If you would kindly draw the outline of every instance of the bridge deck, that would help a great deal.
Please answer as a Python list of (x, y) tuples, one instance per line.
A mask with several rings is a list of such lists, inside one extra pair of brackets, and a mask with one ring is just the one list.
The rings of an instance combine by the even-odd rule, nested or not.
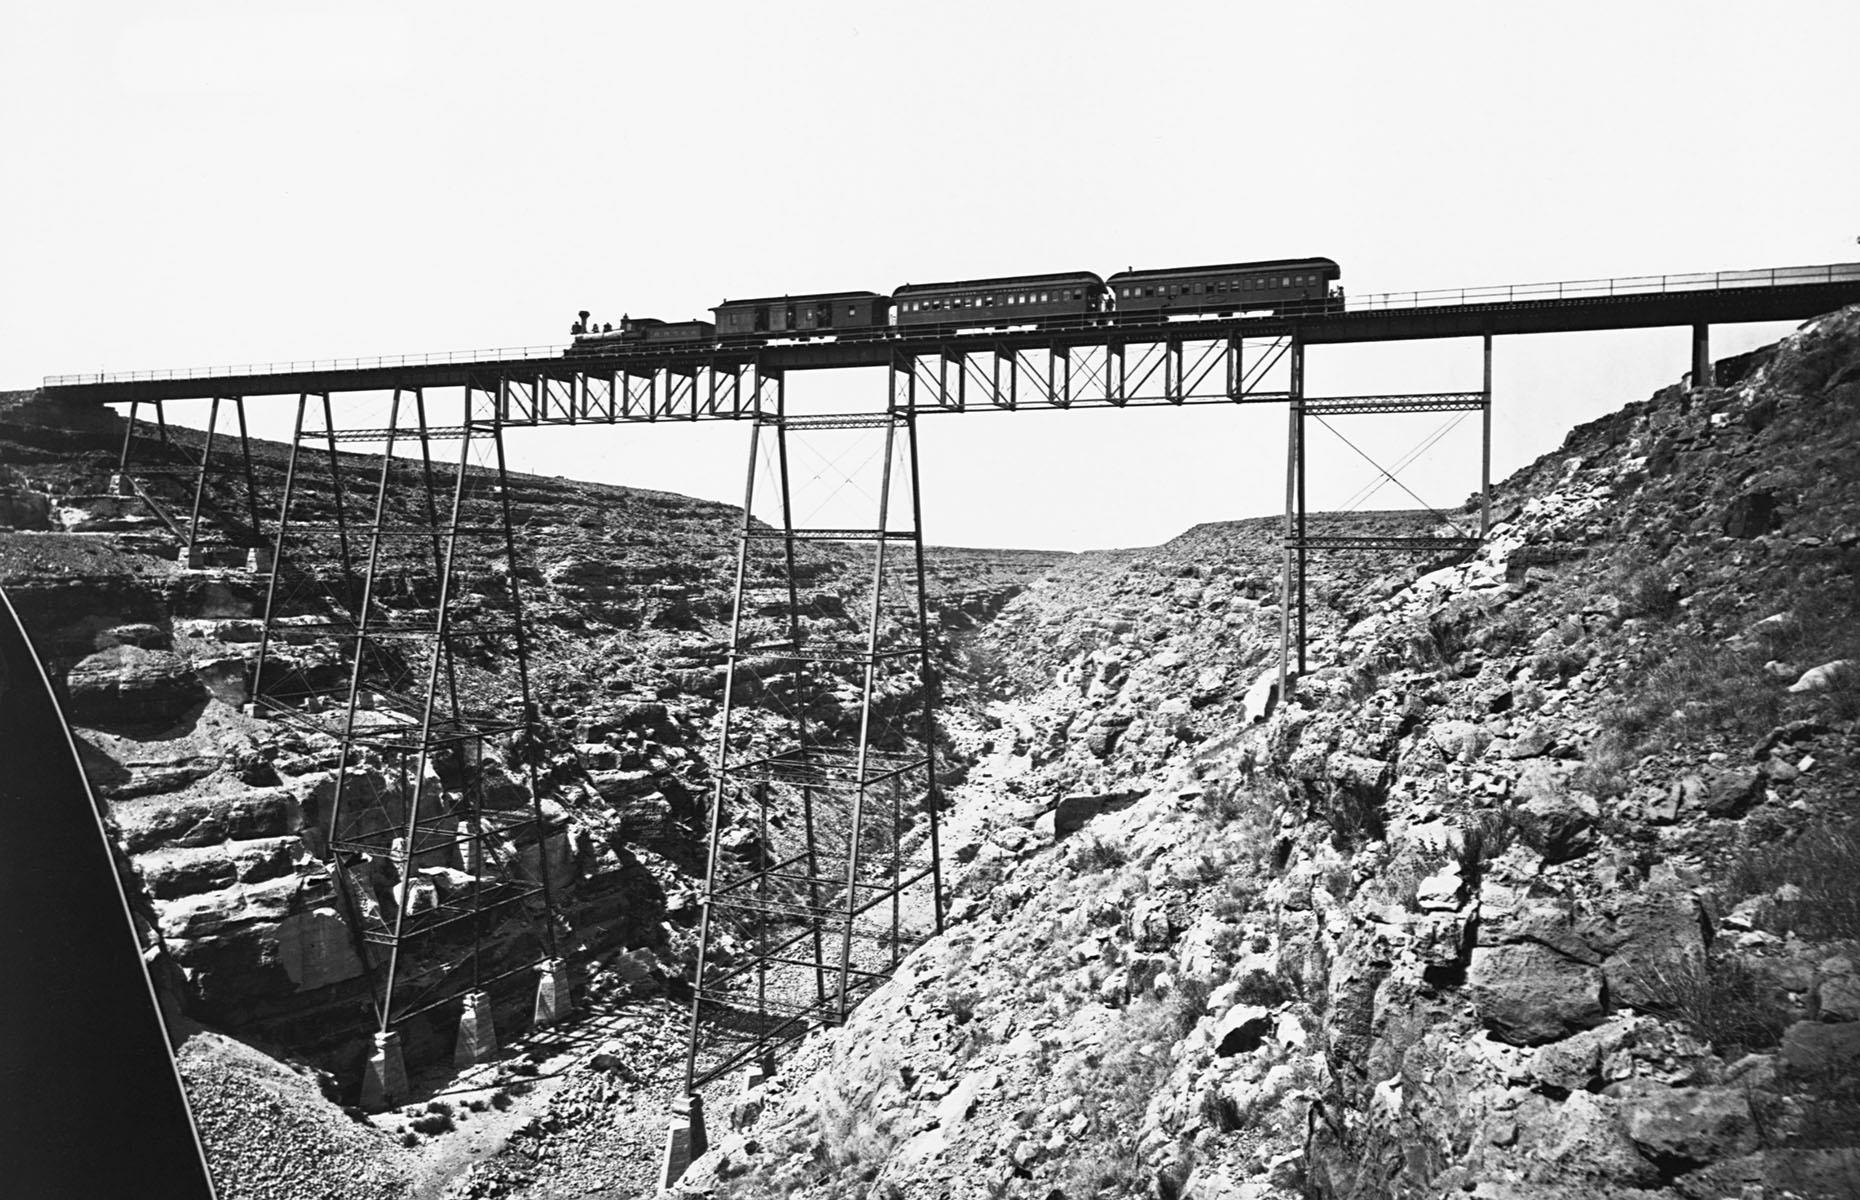
[[(1343, 310), (1248, 316), (1163, 318), (1150, 313), (1059, 318), (982, 331), (956, 326), (902, 329), (889, 327), (823, 340), (726, 343), (720, 345), (635, 347), (610, 354), (567, 357), (558, 347), (112, 374), (48, 376), (44, 394), (69, 401), (102, 403), (455, 386), (499, 375), (563, 378), (585, 373), (685, 373), (755, 364), (761, 372), (886, 366), (900, 356), (1041, 349), (1279, 336), (1294, 330), (1309, 345), (1806, 319), (1860, 301), (1860, 263), (1759, 270), (1385, 294), (1351, 298)], [(741, 410), (697, 412), (692, 419), (741, 419)]]

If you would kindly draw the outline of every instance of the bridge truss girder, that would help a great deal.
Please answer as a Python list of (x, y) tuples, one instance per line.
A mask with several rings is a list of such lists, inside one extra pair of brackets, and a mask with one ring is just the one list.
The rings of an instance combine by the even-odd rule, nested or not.
[(946, 340), (931, 351), (898, 349), (892, 357), (892, 405), (924, 412), (961, 412), (982, 409), (1011, 411), (1023, 408), (1123, 407), (1282, 401), (1288, 397), (1284, 379), (1292, 338), (1288, 332), (1247, 338), (1235, 333), (1205, 331), (1131, 337), (1107, 330), (1105, 336), (1087, 343), (1071, 340), (1029, 345), (1023, 338), (966, 337)]

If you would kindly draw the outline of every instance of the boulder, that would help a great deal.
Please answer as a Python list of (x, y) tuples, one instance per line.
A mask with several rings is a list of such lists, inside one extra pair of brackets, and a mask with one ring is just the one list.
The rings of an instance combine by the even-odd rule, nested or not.
[(49, 495), (35, 491), (25, 476), (8, 468), (0, 468), (0, 527), (24, 530), (44, 530), (48, 528), (51, 508)]
[(70, 719), (75, 723), (105, 726), (167, 724), (206, 699), (206, 691), (185, 660), (169, 651), (150, 650), (131, 644), (118, 644), (86, 657), (71, 668), (66, 678)]
[(1741, 539), (1755, 538), (1776, 528), (1779, 523), (1778, 502), (1774, 493), (1760, 490), (1748, 492), (1733, 499), (1724, 512), (1721, 522), (1721, 528), (1726, 536)]
[(1782, 1057), (1798, 1072), (1811, 1075), (1834, 1069), (1851, 1068), (1860, 1062), (1860, 1023), (1849, 1022), (1831, 1023), (1800, 1021), (1791, 1026), (1784, 1034), (1781, 1049)]
[(1683, 1087), (1656, 1087), (1622, 1098), (1622, 1116), (1630, 1139), (1643, 1154), (1669, 1170), (1691, 1167), (1749, 1152), (1756, 1148), (1756, 1130), (1747, 1098), (1739, 1090)]
[(1477, 759), (1490, 743), (1492, 735), (1482, 726), (1470, 721), (1460, 720), (1449, 720), (1435, 723), (1427, 735), (1450, 761), (1471, 762)]
[(1104, 714), (1088, 727), (1084, 738), (1087, 750), (1094, 756), (1102, 759), (1108, 757), (1123, 733), (1133, 723), (1133, 717), (1122, 714)]
[(1599, 804), (1594, 797), (1584, 792), (1571, 790), (1567, 786), (1568, 772), (1547, 759), (1530, 762), (1521, 774), (1513, 792), (1520, 799), (1519, 811), (1534, 828), (1533, 846), (1549, 864), (1571, 861), (1594, 849), (1596, 844), (1595, 824), (1600, 814)]
[(1462, 898), (1464, 884), (1457, 864), (1449, 862), (1437, 872), (1421, 880), (1417, 885), (1416, 902), (1424, 911), (1450, 911), (1458, 908)]
[(1705, 953), (1704, 921), (1697, 901), (1691, 894), (1675, 887), (1660, 887), (1624, 896), (1614, 908), (1613, 927), (1605, 943), (1609, 954), (1603, 968), (1613, 1001), (1639, 1009), (1658, 1008), (1661, 997), (1654, 976), (1672, 971), (1686, 960), (1700, 960)]
[(1843, 686), (1860, 685), (1860, 664), (1851, 659), (1839, 659), (1808, 669), (1786, 690), (1795, 694), (1831, 691)]
[(1598, 968), (1533, 942), (1473, 948), (1466, 982), (1481, 1021), (1502, 1039), (1518, 1045), (1538, 1045), (1599, 1024), (1605, 1016), (1602, 1000), (1603, 974)]
[(1860, 1021), (1860, 978), (1851, 959), (1845, 956), (1832, 956), (1819, 965), (1819, 980), (1815, 989), (1818, 1016), (1824, 1021)]
[[(1241, 724), (1254, 724), (1270, 716), (1276, 707), (1278, 699), (1278, 680), (1276, 668), (1261, 673), (1247, 689), (1244, 694), (1238, 719)], [(1203, 678), (1210, 672), (1204, 670)]]
[(1715, 773), (1707, 780), (1702, 806), (1708, 815), (1720, 817), (1734, 817), (1740, 815), (1764, 795), (1765, 777), (1761, 771), (1751, 769)]
[(1105, 811), (1106, 797), (1100, 794), (1084, 794), (1062, 797), (1054, 812), (1054, 832), (1056, 837), (1063, 837), (1078, 831), (1093, 818)]
[(1273, 1031), (1274, 1024), (1270, 1010), (1260, 1005), (1239, 1004), (1228, 1010), (1217, 1023), (1213, 1039), (1216, 1052), (1223, 1057), (1255, 1051)]
[(1178, 929), (1170, 914), (1168, 904), (1154, 896), (1144, 896), (1138, 900), (1131, 913), (1130, 923), (1134, 947), (1139, 951), (1152, 952), (1165, 950), (1174, 942)]

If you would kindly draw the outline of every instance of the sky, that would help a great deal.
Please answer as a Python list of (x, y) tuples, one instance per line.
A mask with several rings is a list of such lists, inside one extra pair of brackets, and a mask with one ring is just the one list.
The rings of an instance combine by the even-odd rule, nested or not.
[[(1860, 4), (1560, 3), (708, 3), (88, 3), (12, 5), (0, 60), (0, 388), (31, 387), (47, 374), (565, 343), (575, 310), (689, 319), (728, 297), (894, 287), (912, 281), (1321, 255), (1338, 261), (1351, 294), (1860, 260), (1860, 113), (1850, 69)], [(1283, 502), (1283, 412), (1222, 407), (1190, 411), (981, 414), (922, 422), (925, 535), (943, 544), (1082, 548), (1154, 544), (1199, 521), (1275, 512)], [(1559, 445), (1568, 429), (1675, 381), (1689, 366), (1686, 330), (1500, 338), (1495, 346), (1494, 471), (1497, 478)], [(740, 500), (747, 427), (718, 425), (512, 433), (512, 464), (529, 470)], [(1306, 389), (1312, 395), (1478, 388), (1477, 341), (1312, 349)], [(1452, 430), (1402, 478), (1430, 506), (1458, 504), (1478, 483), (1476, 418)], [(1311, 505), (1341, 505), (1377, 474), (1327, 430), (1313, 428)], [(793, 402), (883, 405), (883, 373), (813, 372), (790, 379)], [(1439, 431), (1438, 417), (1339, 428), (1385, 464)], [(1786, 334), (1789, 324), (1716, 328), (1713, 351), (1729, 355)], [(253, 403), (260, 431), (287, 428), (283, 398)], [(1386, 486), (1368, 505), (1406, 508), (1412, 498)]]

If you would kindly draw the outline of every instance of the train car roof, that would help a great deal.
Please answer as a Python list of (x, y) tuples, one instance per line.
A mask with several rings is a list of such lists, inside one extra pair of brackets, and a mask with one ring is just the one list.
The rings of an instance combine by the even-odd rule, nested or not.
[(1131, 270), (1115, 273), (1107, 278), (1107, 282), (1142, 276), (1157, 276), (1219, 272), (1239, 272), (1255, 270), (1272, 270), (1321, 264), (1340, 271), (1337, 263), (1327, 258), (1303, 258), (1297, 259), (1263, 260), (1242, 263), (1202, 265), (1155, 269)]
[(895, 290), (893, 296), (945, 290), (987, 287), (998, 288), (1019, 284), (1057, 283), (1063, 281), (1088, 281), (1101, 287), (1105, 281), (1093, 272), (1059, 272), (1051, 273), (952, 281), (924, 284), (906, 284)]
[(887, 299), (883, 294), (869, 291), (843, 291), (839, 292), (776, 296), (746, 299), (725, 300), (713, 309), (745, 305), (753, 305), (845, 299)]

